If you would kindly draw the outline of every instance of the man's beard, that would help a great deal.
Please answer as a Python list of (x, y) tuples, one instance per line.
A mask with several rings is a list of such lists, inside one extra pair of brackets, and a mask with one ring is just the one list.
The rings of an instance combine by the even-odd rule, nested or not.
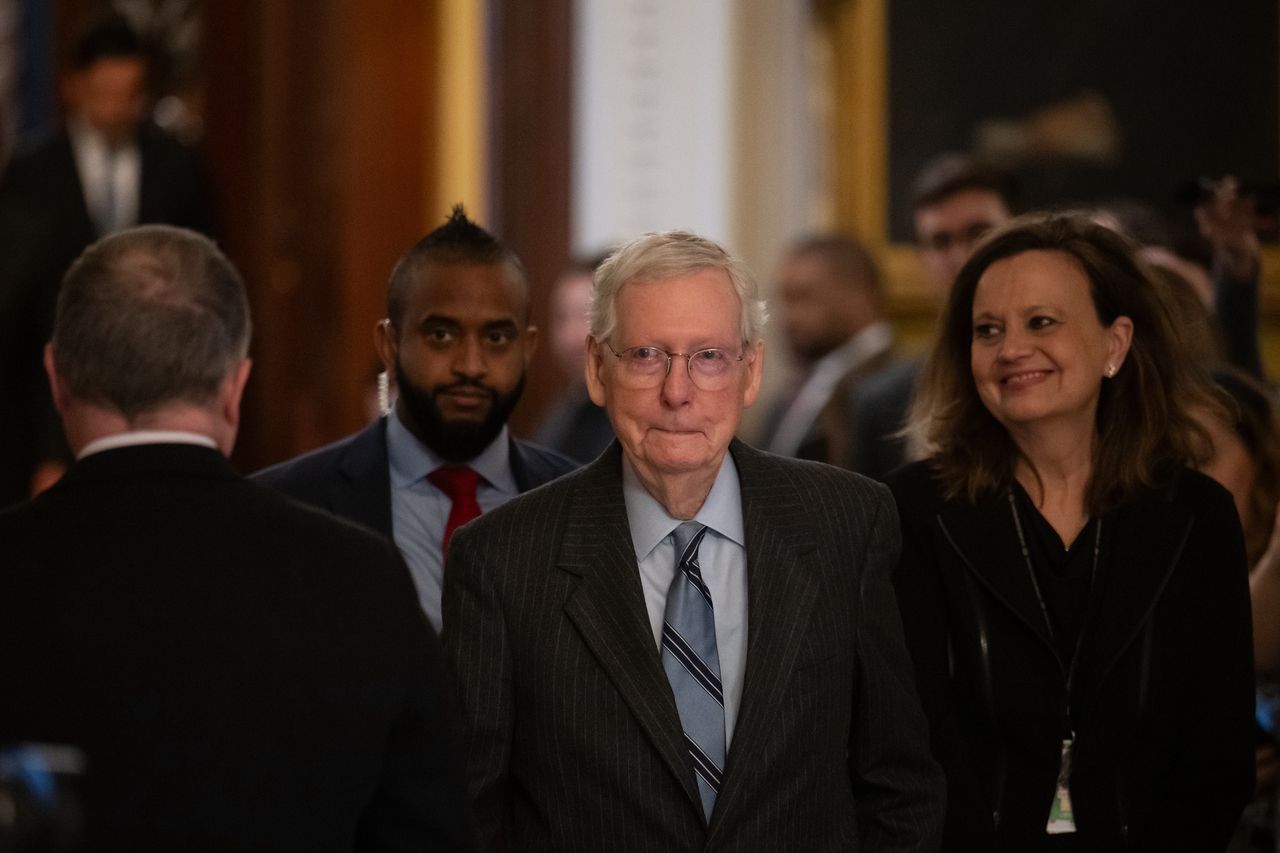
[[(477, 456), (497, 438), (522, 394), (526, 376), (522, 373), (516, 386), (509, 393), (501, 394), (492, 388), (475, 381), (463, 379), (447, 385), (439, 385), (429, 390), (413, 384), (405, 374), (401, 365), (397, 362), (396, 375), (399, 404), (404, 406), (412, 422), (413, 432), (426, 446), (443, 459), (450, 462), (465, 462)], [(480, 390), (490, 397), (490, 407), (487, 415), (480, 422), (462, 421), (447, 422), (437, 402), (437, 395), (461, 388)]]

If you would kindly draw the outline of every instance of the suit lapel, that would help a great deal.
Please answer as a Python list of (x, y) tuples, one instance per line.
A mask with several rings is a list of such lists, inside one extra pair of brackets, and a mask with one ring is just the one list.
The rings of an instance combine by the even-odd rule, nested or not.
[(533, 488), (533, 482), (529, 468), (529, 460), (525, 455), (521, 446), (515, 439), (509, 436), (508, 438), (509, 448), (508, 459), (513, 478), (519, 493), (525, 492)]
[(795, 628), (808, 624), (819, 594), (819, 583), (807, 561), (814, 547), (808, 510), (790, 480), (768, 461), (767, 456), (735, 440), (731, 447), (741, 486), (743, 520), (747, 538), (748, 642), (743, 690), (733, 740), (727, 757), (724, 782), (717, 799), (710, 829), (713, 836), (754, 783), (751, 762), (775, 731), (774, 712), (790, 683), (792, 670), (806, 632)]
[(1052, 653), (1057, 654), (1046, 620), (1035, 593), (1026, 559), (1021, 550), (1010, 508), (1007, 491), (1003, 492), (972, 505), (956, 501), (939, 512), (938, 519), (944, 535), (958, 554), (965, 566), (996, 599), (1015, 614), (1033, 634), (1041, 639)]
[(329, 497), (332, 511), (378, 532), (388, 538), (392, 536), (390, 481), (386, 440), (386, 418), (384, 417), (356, 436), (349, 445), (339, 462), (338, 467), (341, 477), (330, 489)]
[(670, 685), (662, 669), (644, 601), (622, 489), (620, 449), (616, 443), (585, 471), (573, 495), (559, 558), (559, 568), (580, 578), (565, 604), (566, 613), (660, 755), (687, 794), (691, 805), (701, 813), (700, 799), (683, 740), (682, 729)]
[(530, 490), (551, 478), (542, 466), (538, 465), (536, 459), (526, 451), (520, 442), (513, 438), (509, 437), (509, 463), (518, 491), (522, 493)]

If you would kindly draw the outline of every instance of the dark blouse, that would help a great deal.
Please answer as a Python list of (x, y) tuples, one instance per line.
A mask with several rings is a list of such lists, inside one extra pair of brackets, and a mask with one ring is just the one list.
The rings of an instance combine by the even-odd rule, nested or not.
[(1017, 508), (1030, 557), (1031, 566), (1043, 600), (1059, 656), (1065, 670), (1069, 668), (1086, 618), (1093, 566), (1097, 521), (1091, 518), (1069, 546), (1065, 546), (1054, 528), (1041, 514), (1023, 488), (1019, 484), (1015, 489)]

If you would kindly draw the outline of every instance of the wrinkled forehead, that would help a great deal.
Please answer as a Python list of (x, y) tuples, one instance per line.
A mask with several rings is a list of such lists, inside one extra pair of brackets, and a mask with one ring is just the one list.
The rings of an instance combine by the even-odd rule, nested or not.
[(718, 268), (708, 267), (664, 278), (635, 278), (623, 284), (617, 293), (617, 333), (626, 336), (642, 335), (654, 343), (680, 340), (678, 345), (735, 346), (741, 336), (741, 301), (726, 271)]

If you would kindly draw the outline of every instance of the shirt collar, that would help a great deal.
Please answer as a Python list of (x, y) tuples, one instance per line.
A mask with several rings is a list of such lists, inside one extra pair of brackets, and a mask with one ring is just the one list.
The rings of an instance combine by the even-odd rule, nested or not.
[(86, 444), (77, 455), (78, 460), (95, 453), (126, 447), (153, 444), (186, 444), (203, 446), (217, 450), (217, 444), (212, 437), (194, 432), (171, 430), (136, 430), (110, 435), (96, 439)]
[[(623, 460), (623, 491), (637, 562), (644, 560), (682, 521), (671, 516), (659, 502), (646, 491), (634, 469), (624, 453)], [(745, 535), (742, 515), (739, 477), (731, 453), (726, 452), (715, 481), (708, 495), (693, 520), (705, 525), (720, 535), (745, 548)]]
[[(391, 483), (394, 488), (403, 488), (424, 479), (428, 474), (446, 464), (444, 460), (412, 434), (399, 418), (398, 410), (387, 416), (386, 435)], [(510, 464), (510, 445), (508, 428), (504, 425), (499, 434), (480, 454), (464, 463), (478, 473), (488, 485), (505, 493), (516, 494), (518, 490)]]

